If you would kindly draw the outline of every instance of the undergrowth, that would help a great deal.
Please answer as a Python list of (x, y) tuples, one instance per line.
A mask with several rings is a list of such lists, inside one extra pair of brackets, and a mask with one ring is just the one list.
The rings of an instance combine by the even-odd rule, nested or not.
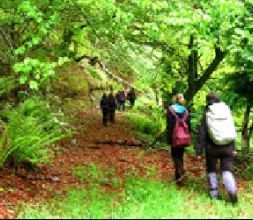
[(127, 113), (126, 115), (128, 119), (134, 126), (136, 130), (136, 134), (150, 141), (154, 141), (165, 129), (166, 125), (165, 116), (164, 117), (162, 108), (158, 107), (154, 107), (148, 112), (142, 112), (139, 106), (139, 110), (132, 111)]
[(48, 147), (50, 143), (51, 144), (67, 136), (68, 132), (64, 131), (60, 121), (54, 116), (52, 114), (49, 104), (45, 101), (39, 97), (33, 97), (26, 100), (17, 107), (4, 112), (2, 116), (2, 123), (4, 130), (2, 135), (2, 139), (0, 149), (0, 167), (2, 167), (6, 161), (11, 157), (15, 164), (19, 164), (23, 162), (28, 162), (32, 165), (48, 162), (50, 159), (50, 151)]

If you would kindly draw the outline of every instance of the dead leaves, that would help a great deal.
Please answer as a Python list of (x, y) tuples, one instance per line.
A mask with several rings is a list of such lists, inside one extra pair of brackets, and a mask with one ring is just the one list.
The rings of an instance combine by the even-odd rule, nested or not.
[[(55, 151), (54, 161), (48, 166), (42, 165), (38, 165), (36, 171), (15, 173), (14, 170), (3, 169), (0, 173), (1, 177), (0, 182), (0, 200), (4, 203), (0, 207), (0, 218), (15, 218), (15, 206), (21, 202), (32, 201), (35, 203), (44, 199), (49, 201), (56, 192), (62, 192), (67, 187), (81, 186), (86, 187), (87, 183), (73, 174), (73, 169), (79, 166), (89, 166), (94, 163), (102, 170), (106, 170), (113, 167), (115, 171), (111, 177), (119, 180), (120, 186), (115, 189), (109, 184), (105, 184), (106, 189), (109, 190), (121, 192), (123, 179), (132, 174), (143, 176), (148, 176), (151, 178), (156, 178), (171, 182), (174, 177), (174, 166), (169, 152), (164, 150), (158, 151), (150, 151), (144, 147), (134, 146), (143, 143), (129, 129), (129, 124), (125, 122), (122, 114), (116, 114), (117, 124), (111, 124), (106, 128), (102, 127), (101, 115), (93, 109), (92, 111), (87, 111), (82, 114), (79, 114), (80, 122), (86, 122), (86, 124), (80, 124), (76, 126), (80, 129), (78, 134), (71, 138), (60, 141), (57, 146), (52, 149)], [(187, 156), (185, 160), (185, 169), (189, 176), (196, 178), (201, 177), (205, 172), (204, 161), (196, 161), (194, 157)], [(239, 187), (244, 187), (244, 182), (238, 181)], [(7, 204), (12, 204), (12, 210)], [(110, 139), (110, 144), (105, 141)], [(13, 189), (12, 191), (7, 189)]]

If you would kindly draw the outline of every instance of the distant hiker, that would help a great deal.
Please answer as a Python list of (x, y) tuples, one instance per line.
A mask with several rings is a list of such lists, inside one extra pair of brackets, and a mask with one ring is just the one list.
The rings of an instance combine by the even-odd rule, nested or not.
[(130, 88), (132, 89), (127, 93), (127, 99), (128, 99), (130, 103), (130, 107), (133, 108), (135, 103), (136, 97), (135, 91), (134, 88)]
[(174, 96), (173, 101), (174, 104), (167, 109), (166, 120), (167, 118), (167, 129), (166, 127), (167, 135), (167, 143), (171, 145), (171, 155), (174, 163), (175, 169), (175, 176), (176, 184), (180, 186), (183, 184), (183, 179), (185, 171), (184, 170), (183, 158), (185, 149), (185, 147), (189, 146), (191, 141), (191, 137), (190, 135), (191, 129), (190, 116), (188, 111), (184, 105), (186, 104), (183, 94), (178, 94)]
[(230, 109), (225, 103), (221, 101), (217, 94), (213, 93), (209, 93), (206, 97), (206, 103), (207, 103), (199, 129), (198, 136), (196, 142), (196, 151), (197, 159), (200, 160), (203, 152), (203, 147), (205, 150), (206, 162), (208, 178), (209, 190), (209, 195), (213, 198), (220, 198), (219, 189), (219, 185), (216, 170), (217, 161), (220, 160), (220, 166), (222, 173), (222, 177), (223, 183), (229, 196), (230, 200), (234, 205), (238, 201), (237, 194), (237, 186), (236, 181), (232, 173), (231, 168), (232, 164), (235, 154), (235, 145), (234, 141), (236, 136), (236, 133), (234, 123)]
[(120, 110), (119, 97), (120, 91), (118, 91), (115, 96), (117, 104), (117, 110)]
[(107, 124), (109, 111), (108, 99), (105, 93), (104, 93), (101, 99), (100, 103), (100, 107), (102, 111), (103, 117), (103, 124), (106, 128)]
[(110, 122), (115, 123), (115, 112), (117, 108), (117, 105), (116, 100), (111, 92), (108, 97), (108, 104), (109, 114), (109, 118)]
[(119, 92), (117, 96), (119, 108), (119, 110), (123, 110), (124, 111), (125, 110), (125, 106), (126, 96), (124, 90), (123, 90), (119, 91)]

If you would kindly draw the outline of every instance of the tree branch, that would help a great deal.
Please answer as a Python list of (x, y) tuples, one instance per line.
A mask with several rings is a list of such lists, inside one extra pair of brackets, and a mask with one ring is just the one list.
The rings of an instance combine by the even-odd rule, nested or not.
[(199, 79), (195, 81), (194, 86), (194, 91), (191, 91), (191, 87), (190, 89), (189, 87), (186, 93), (186, 99), (191, 102), (193, 98), (196, 94), (202, 87), (206, 81), (210, 78), (211, 74), (217, 69), (218, 65), (222, 62), (226, 55), (226, 53), (219, 48), (217, 46), (215, 49), (215, 53), (216, 53), (215, 57), (213, 60), (206, 69), (202, 75)]
[(162, 50), (168, 52), (166, 53), (171, 53), (178, 57), (180, 60), (182, 64), (185, 68), (186, 70), (187, 66), (187, 62), (186, 62), (184, 57), (183, 57), (172, 47), (165, 42), (153, 41), (139, 41), (134, 38), (130, 38), (127, 40), (129, 40), (134, 43), (140, 45), (150, 46), (150, 47), (154, 48), (158, 48)]
[(86, 55), (82, 55), (82, 56), (75, 59), (76, 62), (79, 62), (83, 59), (87, 59), (89, 60), (89, 64), (94, 66), (97, 62), (99, 65), (106, 74), (113, 79), (118, 82), (131, 88), (133, 88), (137, 91), (138, 91), (143, 94), (147, 97), (155, 101), (156, 99), (156, 97), (149, 95), (144, 91), (138, 88), (132, 84), (125, 80), (117, 76), (110, 71), (108, 69), (103, 62), (102, 62), (97, 58), (99, 57), (93, 57)]
[(7, 37), (7, 36), (4, 31), (2, 27), (0, 27), (0, 33), (6, 43), (10, 49), (11, 52), (13, 52), (13, 47), (11, 43)]

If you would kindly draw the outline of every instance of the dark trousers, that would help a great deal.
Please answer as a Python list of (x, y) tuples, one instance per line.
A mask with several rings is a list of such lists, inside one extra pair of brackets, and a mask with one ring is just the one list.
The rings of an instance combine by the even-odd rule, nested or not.
[(184, 174), (184, 167), (183, 162), (184, 150), (186, 149), (182, 148), (179, 148), (171, 147), (171, 155), (174, 163), (175, 171), (175, 178), (177, 182), (179, 182)]
[(118, 109), (121, 110), (125, 110), (125, 101), (119, 101), (118, 104)]
[(109, 110), (109, 118), (110, 122), (115, 123), (115, 110)]
[(130, 103), (130, 107), (133, 108), (135, 103), (135, 100), (134, 99), (130, 99), (129, 101)]
[(216, 169), (217, 161), (220, 160), (220, 167), (221, 171), (231, 171), (231, 167), (233, 162), (233, 153), (234, 147), (232, 146), (207, 146), (206, 151), (206, 161), (207, 171), (208, 173), (215, 172), (216, 172)]
[(103, 119), (102, 119), (103, 121), (103, 125), (106, 126), (108, 121), (108, 110), (106, 109), (107, 110), (103, 109), (102, 111)]

